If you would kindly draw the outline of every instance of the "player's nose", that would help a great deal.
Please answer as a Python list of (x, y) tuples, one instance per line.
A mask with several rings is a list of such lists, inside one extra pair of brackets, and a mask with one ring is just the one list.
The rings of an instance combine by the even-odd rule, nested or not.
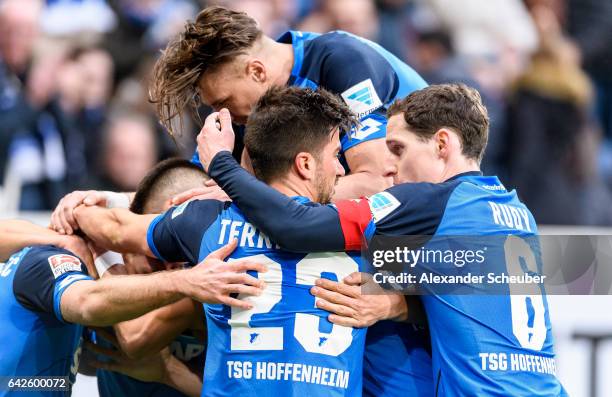
[(383, 176), (391, 178), (397, 175), (398, 171), (397, 163), (396, 162), (390, 154), (385, 157), (385, 162), (383, 168)]

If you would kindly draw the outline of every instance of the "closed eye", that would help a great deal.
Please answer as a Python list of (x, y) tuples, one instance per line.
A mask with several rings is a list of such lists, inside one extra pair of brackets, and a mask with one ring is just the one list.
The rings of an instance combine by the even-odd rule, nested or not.
[(397, 156), (400, 156), (402, 153), (404, 149), (403, 145), (395, 144), (389, 144), (388, 147), (391, 153)]

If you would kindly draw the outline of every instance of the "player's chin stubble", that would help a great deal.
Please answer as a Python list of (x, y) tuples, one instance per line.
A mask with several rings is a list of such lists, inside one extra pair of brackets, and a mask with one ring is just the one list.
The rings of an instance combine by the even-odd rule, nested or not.
[(339, 182), (339, 177), (336, 176), (333, 184), (326, 183), (325, 178), (318, 178), (317, 185), (317, 191), (318, 193), (317, 202), (321, 204), (328, 204), (332, 202), (332, 198), (335, 193), (335, 185)]

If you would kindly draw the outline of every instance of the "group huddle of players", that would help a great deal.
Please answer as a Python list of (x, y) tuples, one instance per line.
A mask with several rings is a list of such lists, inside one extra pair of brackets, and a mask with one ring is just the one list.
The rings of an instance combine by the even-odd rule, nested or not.
[[(488, 116), (476, 90), (457, 84), (429, 86), (409, 67), (376, 44), (344, 32), (317, 34), (289, 31), (276, 41), (264, 36), (252, 17), (220, 7), (207, 7), (163, 53), (156, 65), (151, 96), (158, 106), (160, 119), (171, 131), (197, 91), (200, 101), (216, 110), (206, 120), (198, 138), (198, 150), (192, 161), (177, 159), (164, 160), (148, 173), (135, 193), (75, 192), (65, 197), (54, 212), (50, 229), (19, 221), (1, 221), (0, 310), (0, 377), (50, 376), (75, 378), (83, 345), (94, 354), (100, 396), (165, 395), (247, 396), (274, 395), (469, 396), (566, 396), (555, 374), (552, 332), (544, 290), (534, 295), (425, 295), (417, 299), (394, 294), (364, 295), (360, 248), (375, 236), (446, 235), (502, 235), (517, 240), (529, 271), (537, 271), (538, 251), (525, 237), (538, 235), (534, 219), (514, 191), (507, 191), (496, 177), (483, 176), (479, 168), (488, 137)], [(487, 254), (486, 261), (491, 268), (511, 267), (503, 246)], [(514, 211), (524, 214), (528, 229), (512, 221)], [(62, 391), (39, 390), (40, 395), (70, 394), (70, 387)], [(247, 125), (235, 135), (232, 121)], [(232, 154), (239, 139), (245, 151)]]

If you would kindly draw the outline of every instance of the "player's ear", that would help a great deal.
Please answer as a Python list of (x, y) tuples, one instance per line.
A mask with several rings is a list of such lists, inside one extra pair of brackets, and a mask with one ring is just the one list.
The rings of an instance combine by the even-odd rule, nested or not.
[(296, 155), (294, 162), (294, 166), (298, 175), (305, 180), (313, 180), (316, 172), (315, 165), (314, 157), (310, 153), (306, 152), (301, 152)]
[(255, 82), (262, 83), (267, 80), (267, 73), (265, 65), (258, 59), (250, 59), (247, 64), (247, 73)]
[(447, 128), (442, 128), (434, 134), (435, 146), (438, 157), (448, 157), (451, 144), (451, 133)]

